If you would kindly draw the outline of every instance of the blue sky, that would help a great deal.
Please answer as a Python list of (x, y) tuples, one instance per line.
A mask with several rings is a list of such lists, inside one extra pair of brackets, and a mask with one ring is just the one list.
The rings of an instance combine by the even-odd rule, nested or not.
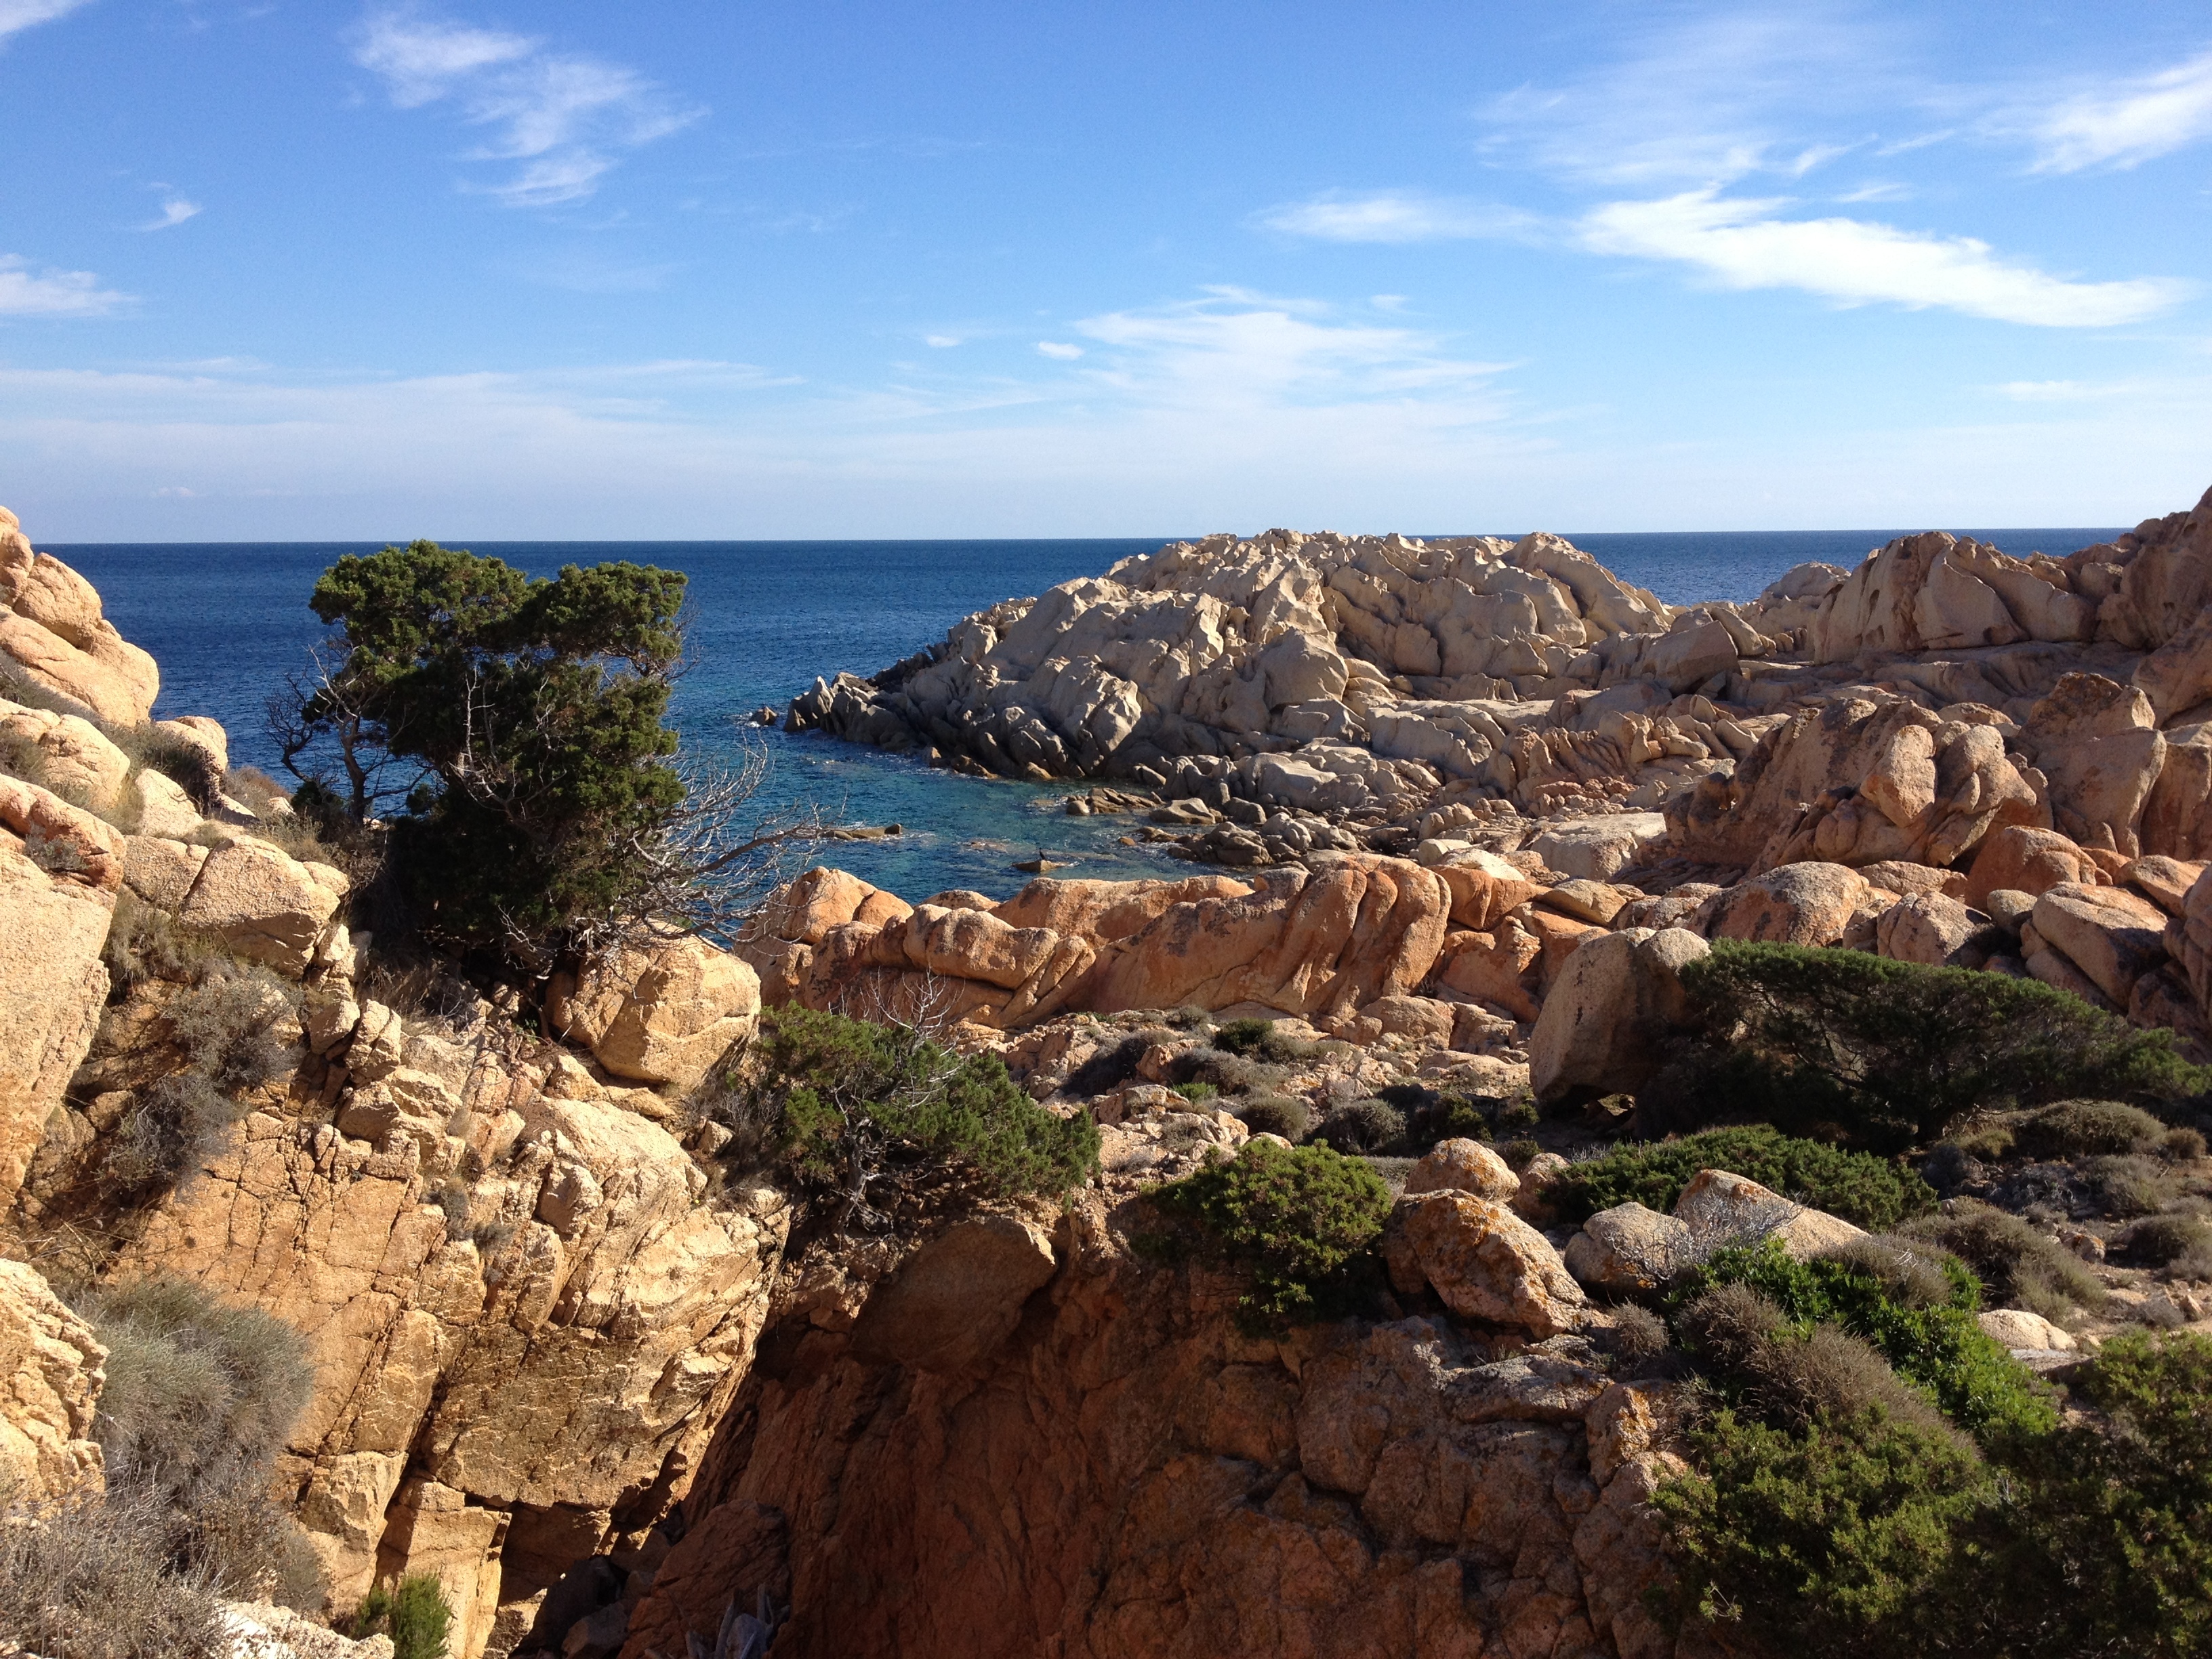
[(38, 539), (1138, 535), (1224, 528), (1585, 531), (2106, 524), (2191, 504), (2212, 478), (2212, 10), (2182, 5), (1159, 4), (479, 3), (393, 7), (271, 0), (0, 0), (0, 74), (9, 89), (0, 234), (0, 495)]

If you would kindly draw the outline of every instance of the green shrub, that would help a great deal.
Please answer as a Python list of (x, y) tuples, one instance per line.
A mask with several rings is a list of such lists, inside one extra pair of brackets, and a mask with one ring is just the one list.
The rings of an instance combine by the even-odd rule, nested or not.
[(1218, 1050), (1270, 1066), (1291, 1066), (1310, 1060), (1323, 1051), (1324, 1045), (1279, 1032), (1273, 1020), (1254, 1018), (1242, 1018), (1222, 1024), (1213, 1031), (1212, 1046)]
[[(1449, 1139), (1468, 1139), (1486, 1142), (1493, 1139), (1494, 1128), (1491, 1117), (1476, 1103), (1449, 1092), (1431, 1104), (1408, 1114), (1408, 1141), (1425, 1149)], [(1380, 1097), (1389, 1100), (1389, 1090)]]
[(2095, 1310), (2107, 1299), (2101, 1285), (2087, 1266), (2050, 1237), (2015, 1216), (1973, 1200), (1954, 1200), (1944, 1212), (1912, 1218), (1898, 1230), (1906, 1240), (1932, 1244), (1960, 1258), (1979, 1280), (1990, 1305), (2026, 1309), (2054, 1320), (2071, 1317), (2078, 1309)]
[(1926, 1390), (1948, 1415), (1976, 1437), (2041, 1431), (2056, 1420), (2053, 1408), (2030, 1374), (1981, 1330), (1975, 1318), (1978, 1289), (1963, 1267), (1948, 1263), (1953, 1293), (1948, 1304), (1917, 1306), (1897, 1296), (1887, 1276), (1852, 1260), (1826, 1257), (1800, 1261), (1771, 1240), (1755, 1247), (1727, 1246), (1684, 1277), (1674, 1296), (1678, 1305), (1686, 1305), (1711, 1286), (1746, 1285), (1772, 1303), (1802, 1334), (1828, 1323), (1871, 1343), (1904, 1379)]
[(1176, 1068), (1181, 1081), (1208, 1084), (1222, 1094), (1238, 1095), (1274, 1091), (1288, 1076), (1287, 1067), (1244, 1054), (1203, 1046), (1182, 1057)]
[(1506, 1142), (1498, 1148), (1501, 1158), (1516, 1173), (1525, 1170), (1544, 1150), (1540, 1142), (1532, 1139), (1522, 1138)]
[(1985, 1462), (1954, 1433), (1903, 1421), (1875, 1407), (1851, 1417), (1770, 1424), (1729, 1407), (1705, 1421), (1689, 1437), (1697, 1473), (1663, 1486), (1653, 1500), (1669, 1531), (1680, 1571), (1673, 1608), (1741, 1626), (1765, 1650), (1888, 1659), (1970, 1654), (1999, 1659), (2100, 1655), (2122, 1659), (2181, 1659), (2212, 1650), (2212, 1342), (2191, 1334), (2157, 1341), (2138, 1333), (2116, 1338), (2076, 1375), (2073, 1398), (2084, 1412), (1990, 1435)]
[(1272, 1020), (1256, 1018), (1241, 1018), (1221, 1023), (1213, 1032), (1212, 1045), (1224, 1053), (1252, 1055), (1273, 1036), (1274, 1026)]
[(997, 1055), (959, 1056), (908, 1027), (883, 1026), (791, 1005), (766, 1013), (750, 1054), (752, 1109), (777, 1124), (781, 1151), (804, 1181), (844, 1194), (846, 1222), (876, 1211), (872, 1192), (898, 1186), (902, 1170), (924, 1159), (957, 1160), (1002, 1195), (1062, 1194), (1086, 1180), (1097, 1165), (1097, 1126), (1085, 1113), (1063, 1119), (1036, 1103), (1013, 1083)]
[(1932, 1651), (1946, 1632), (1942, 1606), (1962, 1553), (1961, 1534), (1986, 1503), (1988, 1474), (1958, 1437), (1895, 1419), (1872, 1407), (1855, 1417), (1781, 1429), (1724, 1408), (1689, 1437), (1697, 1473), (1662, 1485), (1652, 1501), (1671, 1535), (1679, 1567), (1677, 1609), (1742, 1627), (1765, 1650), (1826, 1659), (1892, 1659)]
[(1234, 1161), (1216, 1161), (1184, 1179), (1152, 1189), (1149, 1198), (1163, 1213), (1198, 1224), (1213, 1252), (1243, 1272), (1248, 1287), (1239, 1304), (1240, 1321), (1249, 1331), (1277, 1330), (1294, 1322), (1330, 1317), (1352, 1310), (1366, 1293), (1365, 1276), (1392, 1201), (1385, 1183), (1366, 1164), (1316, 1145), (1285, 1149), (1264, 1141), (1248, 1144)]
[(1175, 1086), (1174, 1091), (1194, 1103), (1205, 1102), (1217, 1097), (1219, 1092), (1213, 1085), (1204, 1082), (1189, 1082)]
[(2204, 1134), (2196, 1127), (2179, 1127), (2167, 1130), (2156, 1149), (2159, 1156), (2178, 1163), (2203, 1158), (2207, 1154), (2207, 1142)]
[(1682, 973), (1702, 1026), (1640, 1100), (1659, 1129), (1688, 1129), (1717, 1121), (1765, 1121), (1789, 1131), (1823, 1133), (1880, 1152), (1895, 1152), (1936, 1139), (1971, 1112), (2081, 1097), (2172, 1102), (2206, 1090), (2212, 1076), (2179, 1056), (2171, 1030), (2143, 1030), (2033, 979), (1897, 962), (1863, 952), (1722, 940)]
[(1306, 1102), (1296, 1097), (1276, 1095), (1258, 1095), (1242, 1097), (1234, 1110), (1253, 1133), (1273, 1133), (1295, 1143), (1304, 1139), (1310, 1127), (1311, 1114)]
[(1328, 1116), (1317, 1134), (1339, 1152), (1385, 1152), (1405, 1140), (1407, 1127), (1404, 1115), (1377, 1097), (1353, 1101)]
[(1764, 1419), (1788, 1426), (1803, 1426), (1820, 1420), (1847, 1421), (1877, 1407), (1893, 1419), (1934, 1431), (1951, 1432), (1940, 1411), (1923, 1395), (1905, 1383), (1872, 1345), (1831, 1323), (1808, 1323), (1793, 1319), (1782, 1307), (1747, 1283), (1723, 1281), (1700, 1291), (1677, 1311), (1674, 1323), (1686, 1346), (1735, 1404), (1753, 1407)]
[(2212, 1341), (2191, 1334), (2154, 1340), (2139, 1332), (2113, 1338), (2072, 1383), (2075, 1400), (2092, 1409), (2047, 1437), (2022, 1446), (2012, 1459), (2006, 1500), (1984, 1517), (1974, 1540), (1987, 1567), (1955, 1601), (1988, 1609), (2002, 1621), (2002, 1651), (2021, 1654), (2106, 1654), (2177, 1659), (2212, 1651)]
[(365, 1596), (350, 1623), (348, 1633), (356, 1640), (376, 1635), (389, 1635), (393, 1644), (393, 1659), (442, 1659), (447, 1653), (452, 1613), (436, 1576), (426, 1572), (406, 1575), (395, 1583), (378, 1583)]
[(1831, 1212), (1869, 1230), (1881, 1230), (1935, 1206), (1935, 1194), (1918, 1176), (1885, 1159), (1784, 1134), (1765, 1125), (1711, 1130), (1663, 1143), (1623, 1146), (1565, 1172), (1548, 1192), (1563, 1218), (1579, 1222), (1597, 1211), (1632, 1200), (1662, 1212), (1669, 1212), (1688, 1182), (1703, 1169), (1722, 1169), (1758, 1182), (1798, 1202)]
[(2016, 1149), (2028, 1157), (2059, 1161), (2094, 1154), (2123, 1154), (2148, 1151), (2161, 1141), (2168, 1126), (2153, 1115), (2120, 1102), (2082, 1100), (2063, 1102), (2042, 1109), (2013, 1125)]

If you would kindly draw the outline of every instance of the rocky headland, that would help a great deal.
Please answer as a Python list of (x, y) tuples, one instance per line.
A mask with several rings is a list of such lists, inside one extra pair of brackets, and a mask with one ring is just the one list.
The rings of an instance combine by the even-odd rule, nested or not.
[[(2026, 562), (1940, 533), (1892, 543), (1853, 571), (1802, 566), (1750, 605), (1667, 607), (1554, 537), (1436, 543), (1276, 533), (1179, 545), (981, 615), (875, 679), (817, 683), (789, 723), (1016, 776), (1109, 781), (1096, 798), (1216, 872), (903, 898), (820, 866), (777, 892), (730, 950), (674, 936), (553, 979), (538, 1006), (405, 981), (378, 968), (351, 884), (204, 719), (151, 722), (155, 665), (114, 633), (89, 586), (0, 517), (0, 1468), (23, 1510), (98, 1497), (105, 1348), (80, 1309), (104, 1288), (173, 1279), (299, 1331), (313, 1377), (270, 1478), (314, 1558), (313, 1617), (343, 1616), (377, 1583), (430, 1574), (452, 1611), (451, 1655), (676, 1659), (760, 1606), (781, 1656), (1414, 1654), (1648, 1659), (1758, 1650), (1724, 1626), (1659, 1616), (1671, 1566), (1653, 1492), (1685, 1469), (1683, 1371), (1640, 1337), (1636, 1300), (1726, 1243), (1771, 1238), (1800, 1261), (1866, 1243), (1861, 1228), (1722, 1169), (1699, 1170), (1663, 1207), (1561, 1208), (1555, 1198), (1690, 1019), (1682, 976), (1723, 940), (1779, 941), (2043, 981), (2208, 1057), (2212, 982), (2212, 498), (2106, 545)], [(882, 1230), (841, 1230), (714, 1105), (771, 1011), (799, 1007), (928, 1027), (960, 1051), (998, 1054), (1031, 1101), (1099, 1126), (1098, 1168), (1060, 1202), (924, 1183)], [(1157, 1183), (1301, 1137), (1380, 1154), (1457, 1109), (1419, 1158), (1380, 1157), (1390, 1188), (1375, 1297), (1358, 1316), (1257, 1330), (1227, 1266), (1152, 1248)], [(2124, 1216), (2078, 1199), (2088, 1177), (2046, 1161), (2035, 1223), (2092, 1279), (2069, 1328), (2018, 1305), (1980, 1314), (2002, 1349), (2054, 1372), (2126, 1325), (2203, 1326), (2212, 1285), (2139, 1265)], [(150, 1100), (210, 1085), (232, 1109), (160, 1183), (131, 1163)], [(2004, 1202), (2021, 1158), (1992, 1140), (1947, 1156), (1944, 1192)], [(218, 981), (269, 1048), (251, 1069), (208, 1058), (206, 987)], [(229, 1652), (341, 1651), (240, 1596)], [(2202, 1140), (2169, 1139), (2167, 1180), (2207, 1188)]]

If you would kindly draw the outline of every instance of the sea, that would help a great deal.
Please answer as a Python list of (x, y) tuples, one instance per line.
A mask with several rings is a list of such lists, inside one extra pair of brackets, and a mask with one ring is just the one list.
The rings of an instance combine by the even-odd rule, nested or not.
[[(1131, 825), (1121, 817), (1068, 817), (1061, 805), (1071, 788), (968, 777), (816, 734), (791, 735), (747, 723), (752, 709), (783, 706), (819, 675), (873, 672), (939, 639), (959, 618), (1007, 598), (1030, 595), (1177, 538), (1044, 540), (473, 542), (470, 548), (544, 577), (564, 566), (621, 559), (684, 570), (690, 579), (689, 666), (678, 684), (672, 712), (688, 750), (730, 757), (757, 744), (769, 764), (759, 800), (764, 811), (811, 805), (835, 824), (901, 827), (898, 836), (823, 844), (817, 858), (914, 900), (955, 887), (1009, 896), (1026, 879), (1013, 862), (1042, 855), (1072, 866), (1066, 874), (1120, 878), (1184, 872), (1164, 853), (1120, 844)], [(381, 542), (53, 544), (44, 547), (91, 580), (123, 635), (153, 653), (162, 672), (157, 715), (211, 714), (230, 732), (232, 758), (283, 777), (267, 726), (268, 702), (325, 631), (307, 605), (316, 577), (341, 554), (374, 552)], [(1899, 531), (1584, 534), (1568, 538), (1620, 575), (1671, 603), (1749, 599), (1789, 568), (1810, 560), (1852, 566)], [(2115, 528), (1971, 530), (2008, 553), (2066, 553), (2119, 533)]]

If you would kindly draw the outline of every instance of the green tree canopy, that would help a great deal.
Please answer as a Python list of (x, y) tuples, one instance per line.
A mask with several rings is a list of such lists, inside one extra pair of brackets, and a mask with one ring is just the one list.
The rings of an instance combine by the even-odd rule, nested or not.
[(552, 580), (534, 579), (498, 560), (422, 541), (337, 560), (313, 590), (312, 608), (334, 630), (314, 678), (301, 684), (279, 725), (290, 764), (325, 742), (346, 772), (345, 807), (358, 823), (404, 795), (404, 809), (392, 826), (395, 872), (424, 937), (453, 949), (494, 952), (538, 972), (564, 954), (585, 952), (665, 904), (670, 875), (686, 860), (667, 854), (686, 804), (685, 783), (672, 763), (678, 738), (663, 722), (680, 653), (684, 574), (625, 562), (564, 568)]

